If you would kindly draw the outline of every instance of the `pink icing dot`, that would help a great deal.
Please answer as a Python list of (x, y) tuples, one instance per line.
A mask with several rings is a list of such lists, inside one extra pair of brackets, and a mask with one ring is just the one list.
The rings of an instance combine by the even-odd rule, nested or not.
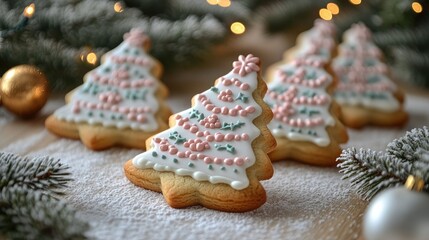
[(242, 166), (244, 163), (244, 159), (242, 158), (237, 157), (234, 159), (234, 163), (239, 166)]
[(199, 94), (197, 98), (198, 100), (203, 101), (201, 100), (206, 99), (205, 95), (201, 94)]
[(127, 116), (128, 119), (130, 120), (134, 120), (136, 118), (136, 114), (132, 113), (129, 113)]
[(214, 159), (214, 163), (218, 164), (222, 164), (222, 162), (223, 162), (221, 158), (219, 158), (215, 157)]
[(196, 150), (199, 151), (203, 151), (205, 147), (204, 148), (204, 144), (200, 143), (199, 143), (197, 144), (196, 145)]
[(73, 113), (79, 113), (80, 112), (80, 108), (79, 107), (75, 105), (73, 108)]
[(204, 130), (204, 135), (206, 136), (210, 135), (210, 132), (206, 130), (205, 132)]
[(234, 138), (234, 134), (229, 133), (225, 135), (225, 139), (228, 141), (232, 141)]
[(186, 151), (185, 152), (186, 157), (189, 157), (192, 153), (192, 152), (188, 150)]
[(120, 83), (120, 87), (123, 88), (129, 88), (130, 87), (130, 83), (125, 81), (124, 81)]
[(233, 116), (237, 116), (238, 111), (235, 109), (230, 109), (229, 111), (229, 115)]
[(207, 110), (209, 111), (213, 110), (214, 106), (213, 104), (208, 104), (206, 107)]
[(213, 161), (213, 159), (209, 157), (205, 157), (204, 160), (205, 163), (208, 164), (212, 163)]
[(138, 121), (144, 123), (142, 122), (146, 122), (146, 118), (145, 115), (141, 114), (139, 114), (138, 113), (137, 118)]
[(178, 152), (177, 155), (179, 158), (183, 158), (187, 156), (186, 155), (184, 152)]
[(234, 162), (235, 161), (231, 158), (226, 158), (225, 160), (224, 158), (224, 163), (227, 165), (232, 165)]
[(239, 82), (238, 80), (234, 82), (234, 85), (238, 87), (239, 86), (241, 85), (240, 80)]
[(206, 140), (209, 142), (213, 142), (215, 139), (216, 138), (212, 135), (208, 135), (210, 136), (206, 136)]
[(191, 133), (195, 133), (198, 132), (198, 127), (196, 126), (192, 126), (190, 129)]
[(216, 133), (215, 136), (215, 138), (216, 142), (220, 142), (224, 140), (224, 135), (220, 133)]
[(186, 123), (183, 125), (184, 129), (190, 129), (191, 125), (188, 123)]
[(240, 110), (239, 112), (240, 116), (244, 116), (243, 117), (247, 116), (247, 111), (243, 110)]
[(160, 143), (161, 141), (161, 139), (159, 138), (153, 138), (153, 141), (156, 143)]
[(244, 133), (241, 135), (242, 140), (243, 140), (247, 141), (249, 138), (248, 134)]
[(231, 85), (232, 83), (230, 79), (224, 79), (223, 82), (224, 85), (227, 86)]
[(241, 140), (241, 136), (239, 135), (235, 135), (234, 138), (236, 141), (240, 141)]
[(227, 115), (229, 111), (230, 110), (226, 107), (222, 107), (221, 110), (221, 111), (223, 115)]
[(197, 133), (196, 131), (196, 136), (199, 137), (203, 137), (204, 135), (204, 133), (200, 131), (198, 131)]
[(248, 90), (250, 86), (246, 83), (243, 83), (240, 87), (240, 89), (244, 90)]
[(197, 160), (197, 155), (195, 154), (190, 154), (189, 158), (192, 160)]
[(244, 162), (249, 162), (251, 160), (247, 157), (245, 157), (244, 160)]
[(248, 108), (247, 106), (245, 110), (250, 113), (256, 112), (255, 111), (255, 107), (253, 106), (248, 106)]
[(214, 113), (220, 113), (221, 112), (221, 108), (219, 107), (214, 107), (213, 110)]
[(96, 109), (97, 105), (98, 104), (93, 103), (89, 103), (87, 104), (90, 109)]
[(160, 150), (163, 151), (167, 151), (168, 150), (168, 146), (166, 145), (160, 145)]
[(189, 148), (190, 147), (190, 143), (188, 142), (186, 142), (183, 144), (185, 148)]
[(169, 148), (169, 153), (173, 155), (175, 155), (178, 151), (178, 149), (176, 148), (171, 148), (170, 150)]
[(197, 155), (198, 159), (202, 160), (203, 159), (205, 158), (205, 155), (200, 153), (198, 154)]

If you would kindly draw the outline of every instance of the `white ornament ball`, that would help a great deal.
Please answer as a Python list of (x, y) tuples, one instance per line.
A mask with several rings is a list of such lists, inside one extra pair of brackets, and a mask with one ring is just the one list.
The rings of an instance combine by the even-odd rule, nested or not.
[(363, 233), (366, 240), (429, 240), (429, 194), (422, 192), (411, 191), (402, 186), (397, 188), (392, 188), (379, 193), (370, 203), (364, 216), (363, 229)]

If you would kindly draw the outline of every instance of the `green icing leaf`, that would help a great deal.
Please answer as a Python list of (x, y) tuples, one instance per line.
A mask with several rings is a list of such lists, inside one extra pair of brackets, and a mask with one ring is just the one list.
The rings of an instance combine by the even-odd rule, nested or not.
[(191, 119), (193, 118), (197, 118), (198, 120), (199, 121), (203, 119), (205, 118), (203, 117), (205, 117), (203, 113), (201, 113), (197, 110), (196, 109), (192, 109), (190, 113), (190, 117)]
[(223, 145), (216, 144), (214, 145), (217, 150), (219, 151), (223, 151), (225, 150), (233, 154), (235, 153), (235, 147), (233, 147), (233, 146), (229, 144)]
[(239, 94), (236, 98), (235, 100), (240, 100), (244, 103), (247, 103), (248, 101), (248, 97), (243, 94), (244, 93), (239, 93)]
[(178, 144), (180, 144), (186, 141), (186, 138), (184, 138), (176, 131), (175, 131), (171, 133), (170, 132), (169, 139), (174, 140), (176, 141), (173, 143)]
[(235, 123), (228, 123), (224, 122), (222, 125), (221, 130), (230, 130), (234, 131), (235, 129), (239, 128), (244, 125), (246, 124), (243, 122), (238, 121)]

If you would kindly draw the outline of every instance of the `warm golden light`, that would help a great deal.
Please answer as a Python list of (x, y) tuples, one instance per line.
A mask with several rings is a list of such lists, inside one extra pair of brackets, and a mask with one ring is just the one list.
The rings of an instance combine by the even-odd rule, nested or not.
[(418, 2), (413, 2), (411, 6), (414, 12), (419, 13), (420, 13), (424, 10), (423, 9), (422, 5)]
[(338, 5), (334, 3), (328, 3), (327, 5), (327, 9), (334, 15), (338, 14), (340, 10)]
[(123, 12), (123, 7), (121, 3), (120, 2), (116, 2), (114, 5), (114, 11), (118, 13)]
[(361, 4), (362, 1), (360, 0), (349, 0), (350, 2), (351, 3), (355, 5), (357, 5)]
[(207, 2), (211, 5), (217, 5), (218, 1), (219, 0), (207, 0)]
[(91, 52), (86, 56), (86, 58), (87, 62), (94, 65), (95, 63), (96, 65), (97, 59), (97, 55), (95, 53)]
[(28, 18), (30, 18), (34, 15), (35, 11), (35, 4), (33, 3), (31, 4), (24, 9), (23, 15)]
[(322, 19), (325, 20), (330, 20), (332, 19), (332, 15), (331, 11), (327, 10), (329, 9), (323, 8), (319, 10), (319, 14)]
[(229, 0), (219, 0), (217, 1), (219, 6), (224, 7), (229, 7), (231, 5), (231, 1)]
[(236, 34), (243, 34), (245, 32), (245, 28), (244, 24), (243, 24), (240, 22), (235, 22), (233, 23), (232, 23), (230, 28), (233, 33)]

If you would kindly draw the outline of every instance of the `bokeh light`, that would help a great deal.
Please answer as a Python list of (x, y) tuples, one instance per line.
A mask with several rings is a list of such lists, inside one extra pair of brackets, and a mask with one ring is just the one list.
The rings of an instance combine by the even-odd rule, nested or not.
[(236, 22), (232, 23), (230, 28), (233, 33), (236, 34), (242, 34), (244, 33), (246, 28), (245, 28), (244, 24), (243, 24), (240, 22)]
[(332, 19), (332, 15), (331, 11), (327, 10), (329, 9), (323, 8), (319, 10), (319, 14), (320, 16), (323, 20), (327, 20), (328, 21)]

